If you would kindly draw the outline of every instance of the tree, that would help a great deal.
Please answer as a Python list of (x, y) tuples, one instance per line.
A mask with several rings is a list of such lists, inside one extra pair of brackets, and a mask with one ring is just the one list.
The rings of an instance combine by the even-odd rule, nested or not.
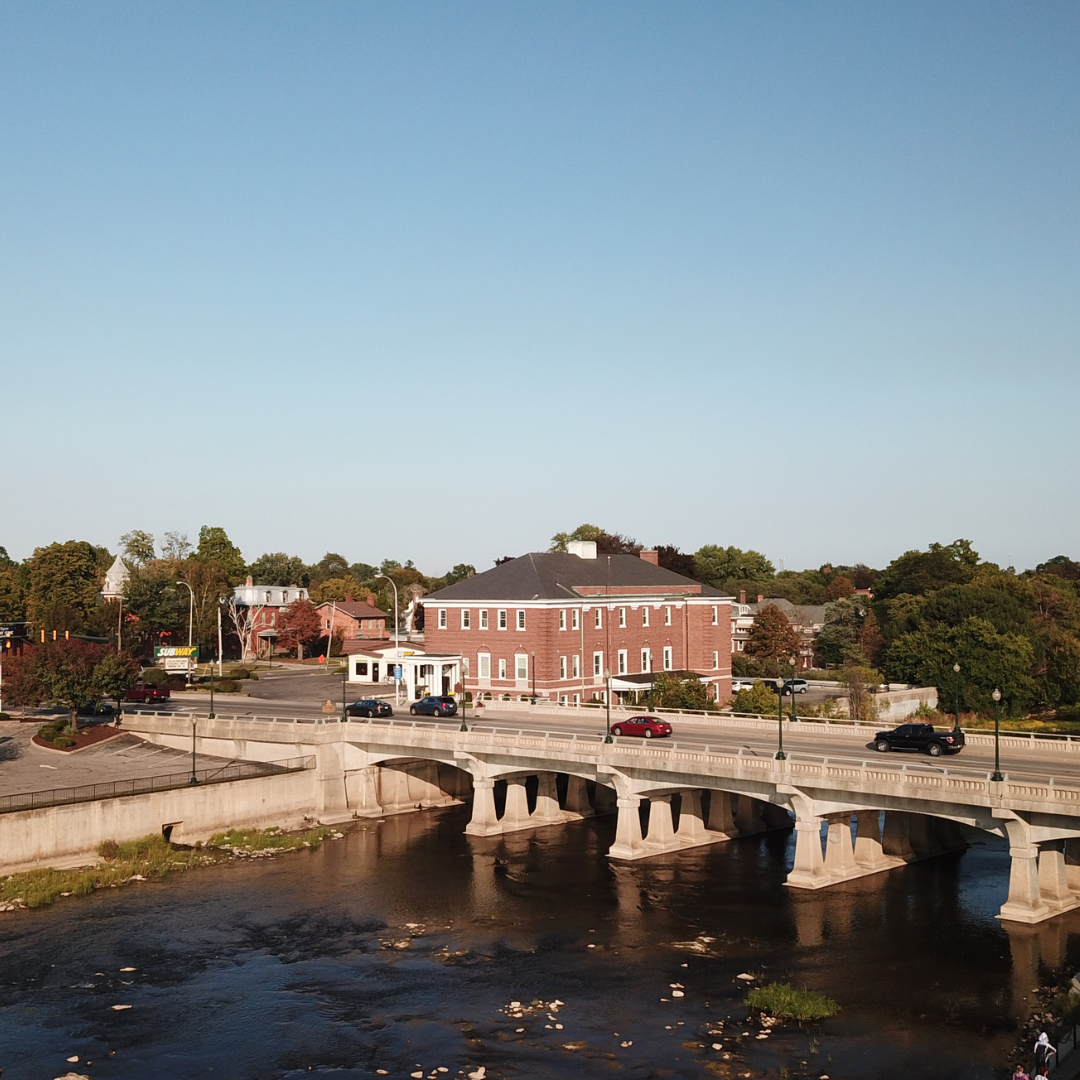
[(728, 581), (766, 582), (775, 575), (775, 567), (765, 556), (754, 550), (745, 551), (733, 546), (704, 545), (694, 555), (696, 574), (699, 580), (716, 588), (725, 588)]
[(780, 608), (773, 604), (768, 604), (758, 612), (750, 631), (744, 651), (752, 657), (780, 660), (799, 653), (800, 642), (799, 637)]
[(78, 708), (95, 695), (95, 672), (106, 651), (106, 647), (73, 639), (44, 642), (5, 663), (4, 680), (4, 696), (11, 704), (30, 707), (45, 705), (61, 706), (69, 711), (71, 729), (76, 728)]
[(230, 594), (227, 600), (228, 613), (241, 647), (241, 659), (247, 659), (249, 655), (257, 655), (257, 648), (253, 648), (255, 628), (260, 614), (264, 609), (258, 606), (249, 606), (238, 602), (234, 594)]
[(867, 607), (855, 601), (844, 599), (831, 604), (826, 611), (823, 625), (815, 644), (817, 655), (824, 664), (837, 666), (852, 662), (865, 663), (868, 658), (863, 652), (860, 636), (867, 613)]
[(26, 606), (29, 587), (29, 569), (25, 563), (19, 563), (9, 557), (6, 549), (0, 546), (0, 621), (20, 621), (26, 619)]
[(991, 622), (999, 633), (1013, 633), (1030, 634), (1033, 628), (1030, 608), (1020, 598), (1002, 589), (970, 584), (947, 586), (938, 590), (928, 597), (915, 619), (917, 626), (935, 622), (955, 627), (968, 618), (981, 618)]
[(704, 710), (708, 708), (708, 695), (706, 687), (696, 673), (685, 671), (661, 671), (654, 674), (652, 687), (647, 696), (648, 707), (693, 710)]
[(308, 568), (298, 556), (290, 556), (283, 552), (263, 554), (250, 565), (249, 572), (257, 585), (289, 586), (307, 587), (312, 579)]
[(876, 670), (855, 662), (847, 662), (840, 674), (838, 679), (846, 691), (849, 718), (856, 722), (874, 721), (877, 714), (876, 703), (871, 694), (871, 688), (881, 684), (881, 675)]
[(120, 538), (122, 553), (126, 562), (131, 566), (141, 566), (155, 558), (155, 543), (153, 535), (141, 530), (133, 530), (123, 534)]
[(304, 649), (312, 645), (325, 635), (319, 614), (314, 604), (308, 599), (298, 599), (281, 610), (278, 620), (278, 632), (277, 645), (283, 648), (296, 650), (298, 659), (303, 659)]
[(101, 602), (100, 592), (106, 571), (112, 559), (107, 550), (82, 541), (68, 541), (37, 549), (29, 562), (29, 587), (27, 599), (27, 614), (35, 629), (81, 632), (87, 624), (91, 613)]
[(991, 691), (996, 687), (1001, 690), (1003, 706), (1008, 714), (1022, 714), (1039, 698), (1038, 687), (1030, 675), (1034, 659), (1034, 648), (1028, 639), (1018, 634), (999, 634), (991, 622), (980, 618), (968, 618), (956, 626), (928, 622), (922, 629), (903, 634), (888, 647), (885, 655), (886, 673), (890, 680), (937, 687), (941, 699), (953, 702), (956, 686), (954, 663), (961, 665), (960, 700), (962, 710), (987, 712), (992, 709)]
[(165, 535), (165, 539), (162, 545), (162, 557), (167, 560), (182, 560), (188, 557), (192, 550), (192, 546), (185, 534), (174, 531), (167, 531)]
[(139, 656), (150, 656), (154, 646), (167, 636), (185, 640), (189, 611), (187, 593), (176, 586), (175, 563), (155, 559), (144, 566), (133, 568), (124, 586), (124, 619), (123, 642), (132, 653)]
[(225, 569), (216, 558), (196, 555), (180, 564), (180, 578), (191, 587), (194, 597), (194, 620), (196, 641), (202, 646), (209, 646), (211, 652), (215, 651), (217, 632), (219, 607), (232, 592), (231, 582)]
[(453, 568), (440, 578), (429, 580), (427, 591), (435, 591), (466, 579), (475, 574), (475, 568), (470, 564), (456, 564)]
[(565, 552), (570, 541), (592, 541), (597, 544), (597, 555), (622, 554), (637, 554), (643, 549), (642, 545), (632, 538), (618, 533), (612, 534), (601, 528), (590, 524), (582, 524), (570, 533), (557, 533), (552, 537), (550, 551), (557, 552)]
[(890, 600), (903, 594), (924, 595), (949, 585), (965, 584), (971, 580), (979, 560), (969, 541), (961, 539), (947, 545), (932, 543), (927, 551), (909, 551), (892, 562), (876, 577), (874, 585), (875, 600)]
[(118, 708), (127, 690), (134, 686), (141, 674), (141, 664), (127, 652), (114, 652), (110, 650), (105, 653), (95, 666), (92, 679), (92, 691), (95, 698), (109, 699), (116, 702)]
[(243, 583), (247, 570), (243, 556), (239, 548), (230, 541), (224, 528), (203, 525), (200, 529), (198, 546), (194, 558), (203, 561), (215, 562), (223, 573), (228, 585), (234, 587)]
[(750, 689), (737, 691), (732, 700), (732, 708), (735, 712), (761, 714), (777, 713), (779, 709), (778, 694), (763, 681), (756, 681)]
[(351, 575), (346, 575), (315, 583), (310, 586), (309, 597), (316, 604), (334, 601), (343, 602), (349, 597), (358, 598), (366, 594), (367, 588)]
[(309, 567), (309, 571), (311, 580), (321, 582), (326, 580), (345, 576), (349, 570), (349, 565), (344, 557), (339, 554), (328, 552), (319, 562)]
[(839, 574), (830, 580), (825, 589), (825, 600), (834, 601), (846, 599), (855, 593), (855, 586), (851, 579), (844, 575)]
[(1036, 573), (1044, 575), (1051, 574), (1073, 582), (1080, 581), (1080, 562), (1074, 561), (1063, 555), (1058, 555), (1037, 566)]
[(658, 566), (690, 578), (696, 578), (697, 574), (695, 557), (689, 553), (683, 553), (676, 545), (657, 545)]

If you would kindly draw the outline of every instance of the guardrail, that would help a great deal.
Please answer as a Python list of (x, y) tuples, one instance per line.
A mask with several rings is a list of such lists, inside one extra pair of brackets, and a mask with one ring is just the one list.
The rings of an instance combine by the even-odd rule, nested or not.
[[(0, 813), (7, 813), (185, 788), (192, 785), (192, 771), (181, 773), (162, 774), (143, 778), (0, 796)], [(198, 785), (215, 784), (313, 769), (316, 763), (313, 755), (273, 762), (248, 762), (194, 771)]]

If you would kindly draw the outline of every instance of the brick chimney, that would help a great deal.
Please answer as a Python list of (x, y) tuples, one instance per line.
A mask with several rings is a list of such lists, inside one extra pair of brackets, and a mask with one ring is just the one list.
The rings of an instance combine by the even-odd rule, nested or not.
[(642, 550), (639, 554), (641, 559), (654, 565), (658, 565), (658, 552), (655, 548), (650, 550)]
[(253, 577), (249, 574), (246, 578), (246, 586), (250, 587), (254, 585)]
[(345, 602), (350, 604), (353, 603), (353, 596), (347, 594), (345, 598)]
[(367, 601), (370, 606), (375, 607), (375, 595), (370, 591), (367, 596)]
[(757, 594), (757, 603), (761, 603), (764, 599), (764, 595), (762, 594)]
[(745, 589), (739, 591), (739, 605), (746, 605), (746, 593)]

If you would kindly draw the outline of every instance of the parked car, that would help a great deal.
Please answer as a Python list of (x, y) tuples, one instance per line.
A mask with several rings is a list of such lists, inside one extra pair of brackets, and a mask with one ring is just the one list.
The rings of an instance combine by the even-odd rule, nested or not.
[(125, 700), (131, 702), (138, 702), (150, 704), (167, 702), (170, 698), (172, 692), (168, 689), (146, 685), (138, 685), (125, 693)]
[(745, 690), (749, 690), (753, 688), (755, 680), (743, 678), (733, 678), (731, 688), (733, 693)]
[(348, 716), (372, 718), (373, 717), (393, 717), (393, 710), (389, 703), (378, 699), (362, 699), (347, 706), (346, 711)]
[(878, 732), (875, 736), (875, 748), (880, 752), (887, 752), (893, 750), (921, 750), (934, 757), (950, 753), (959, 753), (965, 743), (965, 737), (962, 731), (937, 732), (930, 724), (911, 723), (902, 725), (891, 731)]
[(795, 693), (802, 694), (807, 692), (810, 685), (806, 679), (793, 678), (785, 680), (781, 694), (788, 695)]
[(672, 726), (668, 722), (652, 716), (643, 715), (621, 720), (611, 726), (612, 735), (621, 736), (640, 736), (646, 738), (666, 737), (672, 735)]
[(456, 715), (458, 707), (457, 702), (453, 696), (435, 696), (429, 695), (415, 702), (410, 708), (410, 714), (415, 715), (452, 716)]

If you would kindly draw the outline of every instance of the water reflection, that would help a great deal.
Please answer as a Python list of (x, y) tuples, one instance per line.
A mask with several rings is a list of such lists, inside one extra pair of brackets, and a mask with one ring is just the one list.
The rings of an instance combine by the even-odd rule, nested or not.
[[(493, 838), (465, 837), (468, 809), (456, 807), (362, 823), (344, 840), (298, 856), (218, 868), (3, 918), (0, 924), (0, 1061), (6, 1080), (62, 1075), (69, 1053), (92, 1059), (94, 1080), (219, 1075), (244, 1080), (330, 1073), (343, 1078), (447, 1068), (449, 1077), (484, 1064), (489, 1077), (549, 1078), (665, 1074), (677, 1078), (731, 1070), (701, 1033), (725, 1015), (744, 1018), (742, 972), (792, 980), (837, 998), (845, 1011), (818, 1034), (787, 1028), (763, 1042), (724, 1039), (754, 1073), (900, 1078), (991, 1077), (1007, 1053), (1044, 970), (1077, 963), (1078, 911), (1033, 929), (1002, 926), (993, 917), (1007, 889), (1006, 846), (992, 839), (946, 856), (810, 893), (783, 887), (793, 853), (791, 835), (772, 832), (632, 863), (612, 864), (605, 858), (615, 823), (604, 817)], [(556, 1030), (544, 1013), (513, 1023), (500, 1010), (508, 1001), (567, 1001)], [(686, 989), (682, 1000), (670, 996), (673, 981)]]

